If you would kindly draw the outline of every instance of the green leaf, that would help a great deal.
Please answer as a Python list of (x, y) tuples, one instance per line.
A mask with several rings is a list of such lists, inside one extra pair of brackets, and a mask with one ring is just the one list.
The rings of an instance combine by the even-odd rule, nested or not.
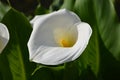
[(118, 74), (120, 74), (120, 48), (119, 50), (120, 46), (120, 22), (117, 15), (116, 14), (113, 1), (111, 0), (97, 0), (95, 4), (95, 8), (96, 16), (97, 23), (100, 35), (102, 39), (104, 44), (105, 44), (105, 45), (104, 49), (102, 45), (101, 49), (102, 47), (101, 54), (101, 66), (100, 70), (102, 77), (106, 80), (111, 80), (116, 79), (114, 80), (119, 80), (120, 78)]
[(4, 5), (0, 0), (0, 22), (4, 16), (8, 11), (10, 8), (8, 5)]
[[(12, 74), (11, 74), (8, 62), (7, 57), (6, 58), (5, 54), (0, 54), (0, 80), (12, 80)], [(6, 76), (7, 76), (7, 77), (6, 78)]]
[(1, 73), (0, 74), (0, 80), (3, 80)]
[(30, 76), (32, 72), (34, 66), (35, 65), (29, 62), (29, 57), (28, 59), (29, 55), (27, 45), (28, 40), (32, 29), (30, 24), (26, 17), (24, 15), (17, 11), (13, 9), (10, 9), (9, 11), (4, 17), (2, 21), (2, 23), (4, 23), (7, 27), (9, 31), (10, 35), (10, 39), (8, 44), (2, 53), (3, 55), (4, 53), (7, 57), (10, 68), (10, 70), (12, 74), (13, 80), (27, 80)]
[(78, 64), (77, 64), (74, 62), (75, 63), (71, 62), (73, 63), (70, 62), (68, 63), (66, 63), (65, 66), (63, 77), (63, 80), (79, 80), (79, 75)]
[[(101, 59), (100, 64), (100, 70), (99, 74), (101, 74), (99, 76), (100, 80), (120, 80), (120, 78), (118, 74), (120, 74), (120, 61), (116, 60), (115, 58), (108, 50), (105, 46), (106, 45), (101, 45), (100, 48), (103, 49), (99, 52), (101, 53), (100, 56)], [(103, 42), (100, 43), (103, 44)]]
[(51, 70), (48, 68), (42, 67), (44, 68), (41, 68), (34, 73), (34, 76), (33, 74), (30, 80), (54, 80), (53, 74)]
[[(37, 67), (32, 74), (30, 80), (38, 80), (36, 79), (45, 80), (54, 80), (52, 79), (57, 80), (63, 80), (63, 78), (64, 72), (63, 74), (64, 70), (64, 65), (63, 64), (61, 65), (55, 65), (57, 66), (53, 65), (55, 66), (50, 65), (52, 66), (48, 65), (50, 66), (46, 65), (48, 66), (39, 64), (38, 63)], [(44, 77), (45, 74), (46, 77)]]
[[(107, 48), (116, 59), (120, 61), (120, 21), (118, 20), (118, 16), (116, 14), (113, 1), (111, 0), (97, 0), (95, 9), (96, 13), (97, 23), (101, 37), (104, 43)], [(99, 8), (99, 12), (98, 10)]]

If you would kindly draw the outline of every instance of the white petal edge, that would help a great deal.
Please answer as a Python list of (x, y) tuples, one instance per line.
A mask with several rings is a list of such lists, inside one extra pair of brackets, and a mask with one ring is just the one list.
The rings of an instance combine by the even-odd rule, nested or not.
[[(89, 24), (84, 22), (80, 22), (82, 23), (77, 24), (78, 34), (78, 39), (75, 45), (72, 47), (73, 49), (74, 50), (77, 51), (73, 58), (71, 59), (74, 60), (80, 56), (83, 52), (87, 46), (90, 38), (92, 34), (92, 30)], [(76, 49), (77, 50), (75, 50), (75, 49)]]
[(36, 15), (30, 22), (33, 28), (34, 27), (35, 22), (40, 19), (42, 20), (40, 21), (44, 20), (44, 18), (48, 15)]
[[(68, 16), (66, 16), (66, 15), (69, 15), (70, 18), (68, 20), (74, 20), (75, 22), (81, 21), (80, 18), (74, 13), (66, 9), (61, 9), (57, 11), (55, 11), (49, 14), (45, 14), (45, 15), (37, 15), (30, 22), (33, 25), (33, 29), (34, 27), (39, 27), (39, 25), (43, 24), (43, 22), (45, 22), (47, 19), (51, 19), (52, 17), (54, 17), (54, 16), (57, 17), (57, 16), (60, 16), (63, 15), (64, 17), (68, 17)], [(64, 15), (65, 15), (65, 16)], [(71, 17), (70, 16), (71, 16)], [(71, 19), (72, 18), (72, 19)]]
[(3, 49), (4, 49), (7, 44), (9, 40), (9, 33), (7, 28), (4, 24), (0, 23), (0, 53), (1, 53)]
[(39, 63), (47, 65), (56, 65), (71, 61), (72, 61), (79, 57), (85, 49), (89, 41), (90, 37), (92, 33), (92, 29), (91, 29), (89, 24), (85, 23), (81, 22), (83, 23), (76, 24), (76, 25), (78, 29), (78, 39), (76, 43), (73, 47), (69, 48), (56, 47), (52, 47), (40, 46), (39, 49), (38, 48), (34, 56), (31, 57), (31, 60), (37, 63)]

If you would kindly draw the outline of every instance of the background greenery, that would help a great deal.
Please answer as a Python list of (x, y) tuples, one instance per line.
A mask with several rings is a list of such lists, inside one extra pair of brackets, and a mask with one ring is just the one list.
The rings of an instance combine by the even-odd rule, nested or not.
[[(8, 28), (10, 33), (10, 40), (8, 44), (0, 56), (0, 80), (120, 80), (120, 17), (120, 1), (118, 0), (8, 0), (10, 1), (5, 0), (1, 0), (0, 5), (0, 22), (4, 23)], [(56, 66), (47, 66), (38, 64), (31, 62), (30, 62), (28, 57), (29, 55), (28, 50), (26, 45), (30, 35), (32, 28), (29, 22), (29, 20), (33, 18), (35, 15), (42, 14), (50, 13), (50, 12), (61, 9), (62, 8), (66, 8), (72, 11), (73, 11), (79, 16), (81, 20), (90, 24), (93, 30), (93, 33), (88, 46), (81, 56), (76, 60), (75, 61)]]

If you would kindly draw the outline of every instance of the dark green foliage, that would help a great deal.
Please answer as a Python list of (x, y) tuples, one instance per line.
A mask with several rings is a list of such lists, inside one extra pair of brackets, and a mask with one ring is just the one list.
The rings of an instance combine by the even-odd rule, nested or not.
[[(19, 12), (23, 9), (25, 9), (23, 12), (28, 14), (28, 17), (31, 13), (29, 15), (29, 11), (27, 11), (28, 7), (24, 8), (24, 7), (28, 5), (25, 5), (21, 7), (17, 5), (16, 9), (20, 11), (17, 11), (13, 9), (9, 9), (2, 5), (0, 5), (0, 21), (6, 25), (7, 26), (10, 33), (10, 40), (8, 44), (1, 54), (0, 55), (0, 80), (120, 80), (120, 76), (119, 78), (120, 72), (120, 21), (118, 15), (119, 17), (119, 1), (117, 0), (105, 0), (48, 0), (50, 1), (44, 0), (40, 0), (39, 3), (35, 1), (34, 3), (33, 1), (34, 7), (35, 9), (32, 8), (32, 13), (35, 14), (39, 15), (48, 13), (52, 11), (58, 10), (61, 8), (65, 8), (75, 12), (79, 17), (80, 17), (81, 21), (89, 23), (92, 28), (93, 32), (88, 45), (87, 47), (80, 57), (76, 60), (71, 62), (56, 66), (48, 66), (42, 65), (39, 69), (36, 65), (36, 63), (31, 63), (29, 60), (29, 53), (27, 47), (27, 43), (31, 33), (32, 29), (32, 28), (28, 20), (24, 15), (23, 13)], [(20, 9), (17, 8), (20, 7)]]
[(13, 9), (11, 9), (4, 17), (2, 21), (2, 23), (4, 23), (8, 28), (10, 35), (10, 39), (8, 44), (2, 53), (3, 54), (5, 54), (8, 60), (10, 70), (11, 74), (12, 72), (13, 80), (24, 80), (29, 79), (27, 78), (31, 75), (33, 68), (34, 70), (34, 65), (33, 65), (29, 62), (27, 44), (30, 34), (32, 29), (31, 26), (28, 21), (24, 15), (18, 12)]

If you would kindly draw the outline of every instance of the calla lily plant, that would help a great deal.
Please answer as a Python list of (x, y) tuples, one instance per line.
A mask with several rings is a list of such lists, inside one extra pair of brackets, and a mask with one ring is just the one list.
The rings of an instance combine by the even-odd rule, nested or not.
[(81, 21), (79, 17), (73, 12), (65, 9), (61, 9), (61, 10), (56, 11), (49, 14), (42, 15), (38, 15), (36, 16), (30, 21), (32, 25), (33, 29), (33, 30), (31, 34), (30, 38), (28, 42), (29, 56), (30, 60), (37, 63), (48, 65), (56, 65), (71, 61), (75, 60), (76, 59), (82, 54), (86, 47), (89, 41), (90, 37), (92, 33), (92, 30), (89, 24)]

